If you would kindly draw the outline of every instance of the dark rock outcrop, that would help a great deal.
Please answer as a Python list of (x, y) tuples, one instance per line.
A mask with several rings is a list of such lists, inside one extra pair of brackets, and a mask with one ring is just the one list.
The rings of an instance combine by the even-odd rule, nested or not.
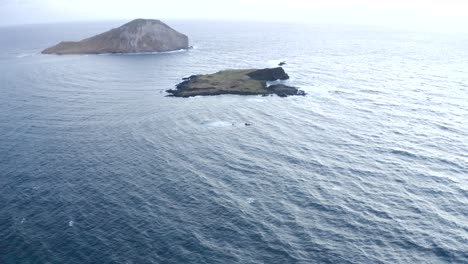
[(292, 95), (305, 95), (305, 92), (295, 87), (288, 86), (281, 84), (274, 84), (276, 85), (271, 85), (266, 88), (272, 91), (272, 93), (276, 94), (281, 97), (286, 97)]
[(46, 54), (90, 54), (113, 53), (130, 53), (153, 52), (161, 52), (185, 49), (189, 49), (189, 42), (187, 36), (176, 31), (162, 22), (158, 20), (140, 19), (136, 19), (122, 26), (92, 37), (76, 42), (62, 42), (52, 47), (46, 49), (41, 53)]
[(183, 82), (176, 85), (176, 89), (167, 90), (172, 96), (183, 97), (229, 94), (246, 95), (267, 95), (276, 94), (282, 97), (293, 95), (305, 95), (305, 93), (297, 88), (288, 86), (283, 84), (267, 85), (267, 81), (285, 80), (289, 78), (282, 68), (267, 69), (227, 70), (212, 74), (202, 75), (193, 75), (187, 78), (183, 78)]
[(251, 72), (247, 74), (250, 78), (257, 80), (268, 81), (282, 80), (286, 80), (290, 78), (289, 77), (286, 73), (282, 67), (278, 67), (274, 68), (269, 68), (256, 70)]

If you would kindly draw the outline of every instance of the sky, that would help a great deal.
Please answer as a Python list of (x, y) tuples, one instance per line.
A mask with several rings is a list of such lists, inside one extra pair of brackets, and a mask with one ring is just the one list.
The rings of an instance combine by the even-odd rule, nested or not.
[(115, 19), (153, 18), (158, 19), (180, 19), (237, 20), (286, 21), (319, 24), (335, 24), (384, 26), (399, 29), (433, 31), (468, 32), (468, 0), (280, 0), (233, 0), (229, 1), (219, 0), (128, 0), (124, 1), (118, 0), (0, 0), (0, 26), (22, 24), (46, 23), (72, 21), (108, 20)]

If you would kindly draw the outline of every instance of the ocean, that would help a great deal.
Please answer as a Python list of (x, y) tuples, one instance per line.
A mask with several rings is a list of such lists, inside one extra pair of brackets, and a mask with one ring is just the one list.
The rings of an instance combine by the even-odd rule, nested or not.
[[(175, 29), (188, 35), (193, 49), (170, 53), (121, 55), (41, 55), (40, 51), (63, 40), (78, 40), (121, 25), (122, 21), (13, 26), (0, 28), (0, 208), (0, 263), (129, 263), (468, 263), (468, 35), (406, 32), (370, 27), (256, 22), (186, 21), (165, 21)], [(282, 60), (290, 77), (286, 84), (304, 89), (308, 95), (287, 98), (231, 95), (185, 98), (167, 98), (165, 90), (173, 88), (184, 77), (194, 74), (212, 73), (224, 69), (274, 67)]]

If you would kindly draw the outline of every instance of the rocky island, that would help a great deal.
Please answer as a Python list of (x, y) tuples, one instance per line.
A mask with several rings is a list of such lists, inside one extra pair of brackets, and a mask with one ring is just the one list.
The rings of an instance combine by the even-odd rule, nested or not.
[(278, 84), (268, 85), (268, 81), (285, 80), (290, 78), (281, 66), (276, 68), (256, 69), (248, 69), (226, 70), (212, 74), (202, 75), (193, 75), (183, 79), (184, 81), (176, 85), (176, 89), (166, 90), (171, 96), (180, 97), (202, 96), (213, 95), (230, 94), (245, 95), (266, 95), (277, 94), (278, 96), (285, 97), (291, 95), (305, 95), (305, 92), (295, 87), (288, 86), (283, 84)]
[(131, 53), (154, 52), (162, 52), (171, 51), (189, 48), (189, 41), (187, 36), (176, 31), (159, 20), (141, 19), (136, 19), (122, 26), (83, 40), (76, 42), (66, 41), (58, 44), (42, 51), (43, 54), (91, 54), (114, 53)]

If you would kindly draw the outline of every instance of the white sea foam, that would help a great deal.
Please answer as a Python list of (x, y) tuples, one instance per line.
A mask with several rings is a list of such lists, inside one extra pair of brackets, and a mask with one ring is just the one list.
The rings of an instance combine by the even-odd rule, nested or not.
[(283, 84), (286, 82), (281, 80), (276, 80), (274, 81), (269, 81), (265, 82), (267, 83), (267, 86), (269, 86), (277, 84)]
[(335, 186), (331, 187), (331, 190), (338, 191), (344, 190), (343, 189), (343, 188), (339, 186)]
[(260, 98), (249, 98), (248, 101), (255, 102), (265, 102), (265, 100)]
[(16, 55), (16, 58), (23, 58), (33, 56), (37, 54), (35, 53), (24, 53)]
[(203, 96), (199, 96), (201, 95), (197, 96), (188, 97), (188, 99), (200, 99), (205, 97)]
[(71, 219), (68, 224), (69, 227), (73, 227), (74, 223), (73, 219), (72, 221)]
[(164, 54), (179, 53), (188, 51), (190, 48), (188, 49), (181, 49), (172, 51), (158, 52), (143, 52), (125, 53), (107, 53), (97, 54), (95, 55), (104, 56), (115, 55), (126, 56), (145, 55), (151, 55)]
[(226, 121), (212, 121), (214, 122), (210, 122), (203, 124), (207, 127), (214, 128), (231, 127), (235, 124), (234, 123)]

